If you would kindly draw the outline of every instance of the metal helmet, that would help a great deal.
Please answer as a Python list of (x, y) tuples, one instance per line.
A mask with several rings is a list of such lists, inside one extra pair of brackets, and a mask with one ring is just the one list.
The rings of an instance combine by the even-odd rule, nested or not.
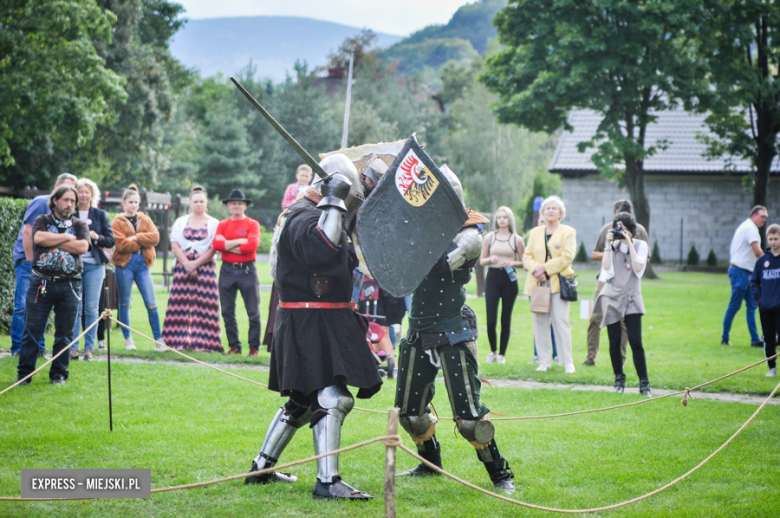
[(465, 206), (462, 184), (454, 172), (445, 164), (440, 167), (440, 170), (447, 179), (460, 200)]
[[(345, 154), (335, 154), (327, 157), (322, 160), (319, 165), (327, 174), (340, 173), (350, 180), (352, 184), (349, 194), (344, 202), (348, 211), (345, 214), (345, 225), (348, 227), (365, 200), (363, 186), (360, 180), (360, 176), (356, 168), (350, 159)], [(318, 178), (313, 184), (314, 187), (321, 191), (322, 179)]]

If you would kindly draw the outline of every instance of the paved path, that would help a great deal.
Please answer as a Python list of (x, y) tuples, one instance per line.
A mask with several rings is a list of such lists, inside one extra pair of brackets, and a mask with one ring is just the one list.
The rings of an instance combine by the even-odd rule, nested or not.
[[(549, 383), (534, 381), (499, 379), (489, 379), (491, 385), (496, 388), (509, 388), (534, 389), (584, 391), (605, 392), (611, 392), (612, 386), (576, 384)], [(708, 393), (697, 391), (692, 394), (695, 399), (756, 405), (760, 404), (765, 400), (766, 396), (744, 394), (737, 394), (725, 392), (715, 393)], [(117, 363), (140, 364), (160, 364), (187, 367), (204, 367), (194, 362), (170, 360), (156, 360), (141, 358), (116, 356), (111, 360)], [(237, 364), (215, 363), (209, 364), (223, 369), (250, 370), (262, 372), (268, 372), (269, 368), (262, 365), (241, 363)], [(654, 388), (652, 390), (654, 396), (665, 395), (676, 391)], [(638, 388), (626, 388), (626, 393), (633, 394), (638, 394)], [(769, 405), (780, 405), (780, 395), (771, 401)], [(94, 360), (102, 363), (106, 361), (106, 356), (102, 354)], [(8, 357), (9, 353), (0, 353), (0, 358)]]

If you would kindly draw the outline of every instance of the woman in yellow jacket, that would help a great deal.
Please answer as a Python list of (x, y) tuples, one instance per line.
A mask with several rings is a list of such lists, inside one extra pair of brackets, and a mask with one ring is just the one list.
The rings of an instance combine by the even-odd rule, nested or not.
[(528, 272), (523, 293), (530, 296), (537, 283), (549, 283), (552, 293), (549, 312), (545, 314), (533, 314), (534, 335), (539, 361), (538, 371), (547, 371), (552, 365), (552, 345), (551, 326), (556, 338), (557, 351), (567, 373), (575, 373), (572, 354), (571, 328), (568, 321), (571, 302), (560, 299), (560, 288), (559, 273), (568, 279), (575, 275), (572, 264), (576, 251), (576, 232), (574, 228), (560, 223), (567, 213), (563, 202), (558, 196), (550, 196), (542, 203), (540, 214), (547, 224), (535, 228), (529, 232), (528, 244), (523, 255), (523, 266)]

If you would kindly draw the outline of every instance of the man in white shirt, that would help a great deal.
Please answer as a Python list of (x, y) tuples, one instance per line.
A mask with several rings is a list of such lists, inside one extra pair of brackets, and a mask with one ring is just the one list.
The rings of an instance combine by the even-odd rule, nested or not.
[(755, 347), (762, 347), (763, 343), (758, 334), (756, 324), (755, 313), (757, 305), (749, 289), (750, 280), (757, 259), (763, 255), (759, 230), (766, 222), (768, 216), (767, 209), (762, 206), (755, 206), (751, 211), (750, 217), (737, 228), (731, 243), (730, 252), (730, 266), (728, 272), (731, 283), (732, 292), (730, 301), (724, 317), (722, 340), (721, 345), (730, 346), (729, 336), (734, 317), (741, 307), (743, 299), (746, 303), (748, 329), (751, 336), (751, 345)]

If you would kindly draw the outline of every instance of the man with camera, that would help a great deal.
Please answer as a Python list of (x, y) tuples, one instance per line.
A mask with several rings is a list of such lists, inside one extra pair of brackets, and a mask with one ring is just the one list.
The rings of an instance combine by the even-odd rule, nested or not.
[[(74, 323), (80, 302), (82, 263), (81, 255), (87, 253), (91, 248), (88, 225), (74, 215), (78, 194), (74, 186), (68, 185), (59, 185), (50, 196), (48, 203), (51, 214), (38, 215), (32, 226), (33, 253), (30, 286), (26, 295), (26, 320), (19, 359), (17, 380), (22, 380), (35, 370), (39, 344), (43, 335), (51, 310), (55, 310), (55, 336), (53, 350), (55, 356), (69, 345), (73, 338)], [(69, 354), (62, 354), (54, 360), (49, 371), (50, 384), (64, 384), (68, 377)], [(29, 384), (33, 378), (28, 378), (22, 384)]]
[[(604, 316), (594, 311), (590, 317), (587, 334), (587, 357), (582, 366), (595, 366), (595, 361), (600, 345), (601, 323)], [(610, 230), (612, 230), (614, 221), (604, 225), (600, 232), (592, 253), (592, 260), (601, 262), (603, 258), (605, 249), (607, 245), (607, 237)], [(633, 214), (633, 206), (630, 200), (624, 199), (620, 199), (615, 202), (613, 206), (613, 215), (616, 216), (622, 212)], [(625, 324), (626, 323), (622, 323), (622, 335), (620, 347), (624, 363), (625, 362), (628, 339)], [(636, 238), (648, 243), (649, 241), (646, 229), (642, 225), (637, 223), (637, 227)], [(596, 290), (594, 296), (594, 302), (603, 288), (605, 283), (598, 281)]]

